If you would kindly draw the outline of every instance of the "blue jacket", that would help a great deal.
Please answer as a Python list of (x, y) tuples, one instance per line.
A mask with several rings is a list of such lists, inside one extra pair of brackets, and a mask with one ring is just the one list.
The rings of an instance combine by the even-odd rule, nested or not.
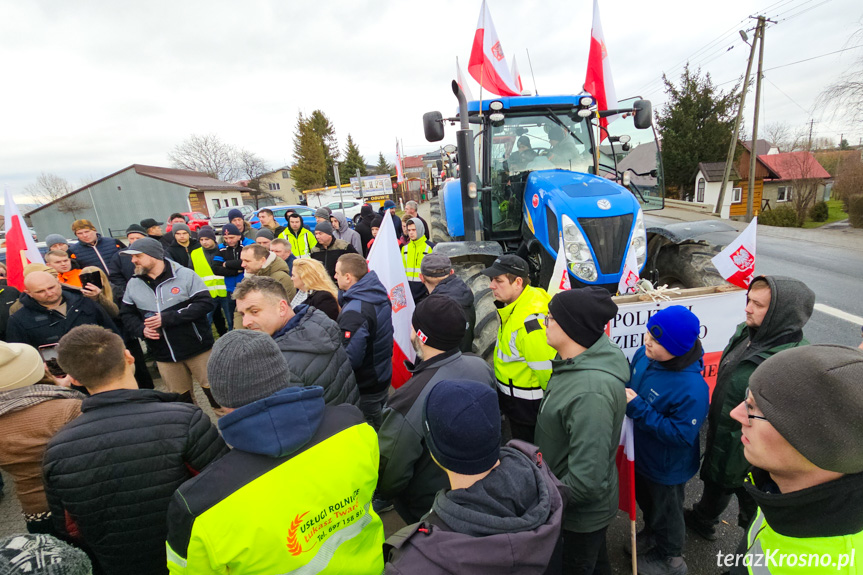
[(702, 376), (703, 362), (701, 358), (679, 371), (668, 370), (658, 362), (647, 358), (643, 345), (636, 353), (631, 362), (631, 378), (628, 386), (639, 395), (628, 403), (626, 413), (634, 422), (635, 438), (635, 470), (653, 482), (666, 485), (677, 485), (685, 483), (698, 471), (700, 460), (699, 430), (707, 414), (709, 403), (709, 389)]
[(213, 259), (212, 267), (213, 271), (216, 275), (225, 276), (225, 281), (226, 289), (229, 294), (233, 293), (235, 288), (244, 278), (244, 270), (240, 256), (243, 248), (256, 242), (243, 237), (239, 243), (233, 247), (229, 246), (224, 243), (218, 244), (219, 252)]
[(341, 295), (342, 310), (338, 318), (342, 340), (355, 373), (358, 386), (361, 394), (369, 394), (379, 392), (389, 387), (392, 377), (393, 343), (392, 309), (387, 292), (374, 271), (370, 271), (361, 279)]
[(80, 241), (69, 245), (69, 257), (80, 266), (80, 269), (90, 266), (96, 266), (100, 268), (108, 274), (110, 271), (109, 267), (115, 255), (126, 247), (123, 243), (113, 238), (104, 237), (98, 233), (95, 245), (85, 244)]

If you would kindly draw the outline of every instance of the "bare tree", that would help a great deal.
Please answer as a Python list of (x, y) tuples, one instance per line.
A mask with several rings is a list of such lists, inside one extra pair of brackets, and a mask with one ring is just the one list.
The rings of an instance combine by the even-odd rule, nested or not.
[(83, 194), (78, 193), (61, 200), (56, 203), (57, 209), (60, 213), (69, 213), (74, 219), (78, 219), (78, 214), (92, 207), (92, 205)]
[(763, 137), (769, 142), (771, 146), (776, 148), (782, 153), (789, 151), (790, 144), (788, 143), (792, 140), (790, 126), (785, 122), (773, 122), (767, 124), (764, 128)]
[(169, 153), (168, 157), (174, 167), (206, 173), (214, 178), (225, 181), (233, 181), (237, 179), (241, 168), (238, 158), (238, 151), (232, 146), (221, 141), (215, 134), (199, 135), (193, 134)]
[[(825, 104), (832, 109), (834, 116), (841, 113), (849, 123), (863, 121), (863, 56), (859, 56), (846, 73), (840, 76), (838, 80), (826, 88), (819, 97), (819, 104)], [(861, 20), (861, 28), (851, 35), (845, 47), (855, 45), (863, 41), (863, 20)]]
[(33, 201), (39, 205), (43, 205), (54, 201), (64, 196), (73, 191), (73, 187), (68, 181), (61, 177), (47, 172), (42, 172), (37, 178), (35, 183), (26, 186), (25, 191)]
[(821, 166), (808, 149), (787, 155), (784, 159), (786, 171), (791, 174), (792, 196), (792, 202), (797, 215), (798, 225), (802, 226), (806, 219), (809, 209), (816, 200), (820, 186), (824, 184), (824, 180), (816, 175)]
[(269, 192), (264, 183), (259, 179), (264, 175), (271, 171), (267, 163), (261, 158), (252, 152), (241, 148), (237, 154), (237, 159), (241, 175), (245, 176), (249, 181), (248, 186), (252, 191), (249, 192), (255, 203), (255, 209), (261, 208), (259, 204), (262, 196), (266, 196)]

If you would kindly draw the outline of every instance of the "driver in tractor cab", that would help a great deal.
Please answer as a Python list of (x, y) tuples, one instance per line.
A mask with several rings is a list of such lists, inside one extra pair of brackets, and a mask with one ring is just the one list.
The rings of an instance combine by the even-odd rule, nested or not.
[(564, 169), (572, 169), (572, 163), (581, 156), (571, 138), (566, 135), (561, 127), (555, 125), (548, 128), (548, 137), (551, 147), (549, 151), (548, 158), (556, 167)]
[(530, 139), (527, 135), (523, 135), (517, 139), (517, 150), (510, 154), (509, 161), (510, 173), (517, 173), (526, 170), (528, 166), (537, 156), (536, 152), (532, 148)]
[(534, 443), (534, 433), (538, 411), (547, 384), (551, 375), (551, 361), (557, 353), (546, 341), (544, 321), (548, 313), (549, 295), (543, 289), (530, 286), (528, 282), (528, 263), (517, 255), (503, 255), (496, 259), (492, 266), (481, 272), (490, 278), (490, 285), (501, 322), (495, 349), (494, 366), (501, 412), (506, 415), (510, 423), (512, 438)]

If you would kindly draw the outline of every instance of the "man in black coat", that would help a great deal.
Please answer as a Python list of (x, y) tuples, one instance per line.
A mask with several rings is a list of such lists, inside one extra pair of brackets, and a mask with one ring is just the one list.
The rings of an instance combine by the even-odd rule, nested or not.
[(425, 286), (429, 294), (444, 295), (456, 301), (462, 308), (467, 320), (467, 328), (459, 348), (464, 353), (472, 352), (472, 343), (474, 339), (474, 330), (476, 322), (476, 313), (474, 296), (472, 292), (462, 279), (455, 275), (450, 259), (447, 255), (433, 253), (424, 257), (421, 264), (420, 279)]
[(91, 395), (82, 402), (82, 414), (58, 432), (47, 445), (43, 467), (43, 478), (55, 529), (65, 539), (83, 547), (105, 575), (162, 575), (166, 573), (165, 547), (168, 505), (175, 490), (213, 461), (227, 452), (227, 447), (206, 415), (196, 406), (180, 402), (180, 395), (138, 389), (134, 376), (134, 358), (124, 349), (121, 337), (99, 327), (83, 326), (74, 329), (62, 339), (58, 348), (58, 361), (74, 382), (85, 386)]
[(23, 307), (10, 317), (7, 327), (7, 343), (24, 343), (37, 348), (44, 345), (57, 344), (63, 336), (76, 326), (87, 325), (96, 325), (104, 327), (118, 334), (119, 331), (102, 306), (83, 296), (79, 290), (64, 288), (54, 276), (47, 272), (37, 271), (29, 273), (25, 279), (25, 292), (20, 299)]

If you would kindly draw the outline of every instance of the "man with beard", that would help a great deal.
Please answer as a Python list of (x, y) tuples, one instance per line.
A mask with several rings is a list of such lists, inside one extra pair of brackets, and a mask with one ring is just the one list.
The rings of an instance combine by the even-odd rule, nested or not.
[(214, 340), (207, 316), (214, 307), (214, 301), (204, 281), (193, 271), (165, 258), (163, 246), (151, 237), (136, 240), (124, 253), (132, 256), (136, 274), (129, 282), (122, 301), (121, 316), (124, 327), (130, 336), (147, 339), (148, 347), (156, 361), (158, 369), (169, 392), (192, 395), (192, 378), (198, 381), (216, 413), (221, 416), (221, 407), (212, 399), (207, 378), (207, 363)]
[(418, 363), (409, 366), (412, 377), (392, 394), (384, 411), (379, 437), (381, 460), (377, 495), (384, 500), (392, 499), (396, 510), (406, 523), (415, 523), (430, 510), (436, 493), (448, 485), (447, 475), (434, 461), (423, 436), (422, 413), (426, 398), (438, 382), (450, 379), (463, 379), (479, 382), (493, 389), (495, 380), (492, 370), (484, 360), (475, 356), (463, 356), (459, 348), (467, 323), (461, 306), (449, 297), (431, 294), (417, 306), (412, 319), (411, 341), (418, 354)]

